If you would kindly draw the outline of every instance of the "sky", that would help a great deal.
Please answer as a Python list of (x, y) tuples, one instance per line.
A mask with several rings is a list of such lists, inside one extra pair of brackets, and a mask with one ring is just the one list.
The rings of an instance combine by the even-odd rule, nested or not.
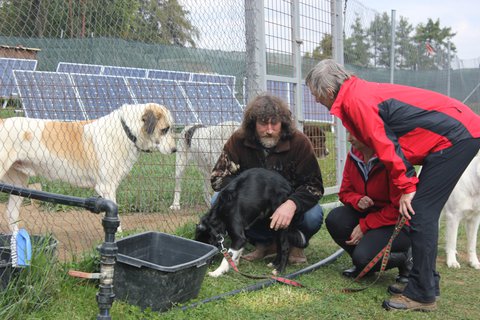
[(459, 59), (476, 59), (480, 58), (480, 12), (478, 9), (479, 0), (397, 0), (393, 1), (381, 0), (356, 0), (366, 7), (373, 9), (381, 13), (386, 12), (390, 15), (392, 10), (396, 10), (395, 14), (397, 22), (401, 15), (407, 19), (414, 27), (419, 23), (426, 23), (430, 17), (433, 21), (439, 19), (441, 27), (451, 27), (452, 32), (456, 33), (452, 40), (457, 49), (457, 55)]

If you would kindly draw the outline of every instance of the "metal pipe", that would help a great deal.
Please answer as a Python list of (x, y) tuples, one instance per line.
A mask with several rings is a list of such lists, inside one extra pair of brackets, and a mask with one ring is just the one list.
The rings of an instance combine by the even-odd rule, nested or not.
[(11, 185), (0, 183), (0, 192), (58, 204), (62, 204), (71, 206), (84, 208), (97, 214), (105, 211), (105, 215), (102, 221), (105, 233), (105, 240), (99, 249), (101, 258), (99, 291), (96, 297), (100, 311), (96, 319), (111, 320), (109, 312), (114, 301), (113, 282), (115, 259), (118, 249), (115, 239), (115, 233), (120, 223), (118, 217), (118, 207), (114, 202), (100, 197), (83, 198), (52, 193), (18, 187)]

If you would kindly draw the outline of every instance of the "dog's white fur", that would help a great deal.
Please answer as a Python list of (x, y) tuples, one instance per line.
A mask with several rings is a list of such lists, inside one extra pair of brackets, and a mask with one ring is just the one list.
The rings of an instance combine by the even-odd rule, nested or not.
[[(17, 117), (0, 121), (0, 181), (26, 188), (29, 176), (42, 176), (48, 179), (65, 181), (80, 187), (92, 187), (102, 197), (116, 202), (116, 190), (121, 181), (133, 167), (141, 151), (152, 151), (157, 150), (164, 154), (169, 154), (176, 151), (175, 141), (172, 128), (173, 122), (171, 114), (166, 107), (156, 104), (125, 105), (98, 120), (77, 122), (65, 122)], [(12, 232), (19, 230), (17, 225), (22, 198), (11, 195), (8, 202), (6, 214)], [(130, 130), (131, 136), (136, 138), (135, 144), (128, 136), (125, 130)]]
[(443, 209), (442, 214), (446, 222), (446, 262), (448, 267), (453, 268), (461, 268), (456, 258), (456, 252), (458, 228), (461, 221), (465, 221), (467, 241), (467, 248), (469, 265), (476, 269), (480, 269), (480, 263), (476, 254), (477, 234), (480, 223), (480, 152), (473, 159), (458, 182)]
[[(208, 273), (209, 276), (214, 277), (218, 277), (226, 273), (227, 273), (230, 268), (230, 264), (224, 256), (220, 265), (215, 271), (209, 272)], [(240, 261), (240, 259), (244, 250), (244, 247), (239, 250), (229, 249), (229, 255), (230, 253), (232, 259), (236, 266), (238, 266)]]
[(206, 204), (210, 207), (211, 196), (210, 177), (212, 170), (222, 151), (225, 143), (235, 130), (239, 128), (240, 123), (232, 121), (228, 121), (215, 126), (203, 127), (199, 127), (195, 129), (190, 141), (190, 147), (187, 142), (186, 133), (194, 126), (186, 126), (182, 131), (178, 140), (175, 167), (175, 181), (174, 198), (170, 209), (176, 210), (180, 210), (180, 202), (182, 187), (182, 179), (188, 163), (192, 161), (196, 164), (203, 176), (203, 196)]

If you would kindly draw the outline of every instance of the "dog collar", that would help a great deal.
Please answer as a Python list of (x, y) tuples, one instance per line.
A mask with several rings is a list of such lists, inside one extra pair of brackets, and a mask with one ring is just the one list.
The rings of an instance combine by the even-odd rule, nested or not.
[(150, 152), (150, 150), (144, 150), (138, 147), (136, 143), (137, 141), (137, 137), (132, 133), (130, 129), (127, 125), (123, 118), (121, 118), (121, 123), (124, 130), (127, 136), (134, 144), (137, 149), (144, 152)]

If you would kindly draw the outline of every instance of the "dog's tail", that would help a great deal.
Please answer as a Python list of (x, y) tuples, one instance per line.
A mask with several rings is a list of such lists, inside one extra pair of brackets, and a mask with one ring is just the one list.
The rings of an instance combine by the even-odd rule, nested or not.
[(187, 147), (190, 148), (192, 139), (195, 132), (198, 128), (204, 128), (205, 126), (206, 125), (197, 124), (199, 125), (194, 125), (185, 131), (185, 136), (184, 136)]

